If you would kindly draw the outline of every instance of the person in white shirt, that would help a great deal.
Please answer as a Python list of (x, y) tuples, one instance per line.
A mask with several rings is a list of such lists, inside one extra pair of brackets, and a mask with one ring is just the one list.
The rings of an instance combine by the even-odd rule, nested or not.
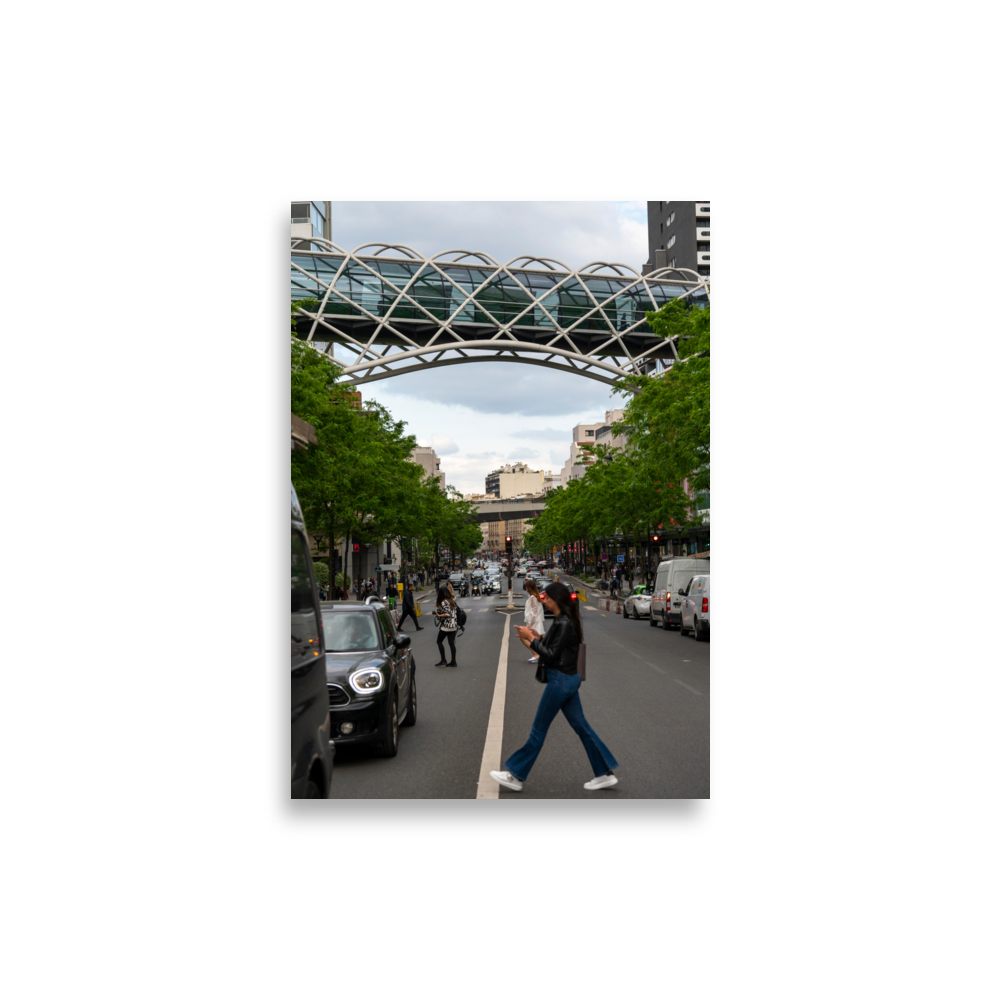
[[(529, 596), (525, 606), (525, 626), (543, 635), (544, 631), (544, 609), (540, 599), (540, 595), (537, 586), (533, 580), (526, 580), (525, 589)], [(531, 640), (520, 637), (523, 644), (530, 649)], [(538, 655), (529, 658), (529, 662), (534, 663), (538, 661)]]

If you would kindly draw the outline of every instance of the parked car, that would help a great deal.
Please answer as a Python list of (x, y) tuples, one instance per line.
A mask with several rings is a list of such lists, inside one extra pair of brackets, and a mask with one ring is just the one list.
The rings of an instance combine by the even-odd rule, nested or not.
[(657, 570), (650, 605), (650, 624), (654, 627), (660, 622), (667, 628), (680, 625), (681, 598), (677, 591), (686, 588), (692, 578), (696, 575), (709, 573), (709, 558), (677, 557), (661, 561)]
[(327, 704), (324, 637), (320, 626), (321, 618), (320, 605), (302, 511), (293, 485), (291, 495), (291, 798), (328, 798), (333, 767), (334, 751), (330, 741), (330, 722)]
[(683, 636), (689, 630), (698, 642), (709, 639), (710, 629), (709, 615), (710, 574), (694, 576), (688, 587), (681, 591), (682, 597), (680, 632)]
[(410, 636), (398, 631), (388, 611), (378, 603), (332, 602), (323, 605), (323, 630), (326, 648), (326, 672), (331, 738), (338, 744), (369, 744), (380, 757), (395, 757), (398, 749), (398, 727), (415, 725), (417, 714), (416, 664), (410, 649)]
[[(570, 593), (571, 600), (578, 600), (577, 591), (575, 587), (569, 584), (565, 584)], [(544, 618), (554, 618), (555, 616), (548, 608), (543, 605), (544, 609)], [(538, 587), (540, 593), (544, 593), (547, 587), (555, 581), (548, 581)]]
[(622, 614), (623, 618), (633, 617), (637, 620), (649, 616), (650, 612), (651, 595), (647, 593), (645, 585), (639, 583), (630, 593), (623, 603)]

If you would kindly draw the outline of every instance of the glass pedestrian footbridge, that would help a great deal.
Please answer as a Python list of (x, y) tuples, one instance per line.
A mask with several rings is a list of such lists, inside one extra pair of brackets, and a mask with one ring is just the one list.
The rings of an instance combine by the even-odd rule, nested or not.
[(610, 384), (626, 374), (661, 370), (677, 358), (675, 343), (655, 336), (644, 316), (674, 298), (687, 298), (698, 306), (709, 303), (708, 279), (686, 269), (666, 268), (644, 275), (621, 263), (593, 262), (575, 270), (556, 260), (524, 256), (502, 265), (485, 253), (451, 249), (428, 258), (405, 245), (367, 244), (348, 252), (324, 239), (291, 241), (291, 300), (315, 299), (319, 303), (297, 313), (297, 335), (336, 358), (349, 382), (359, 385), (411, 371), (453, 364), (502, 360), (560, 368)]

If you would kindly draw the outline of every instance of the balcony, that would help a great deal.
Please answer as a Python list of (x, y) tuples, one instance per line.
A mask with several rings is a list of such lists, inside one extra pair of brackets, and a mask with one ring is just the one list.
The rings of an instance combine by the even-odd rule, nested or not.
[(710, 266), (710, 252), (697, 252), (697, 266)]
[(696, 219), (701, 218), (706, 218), (710, 217), (710, 203), (696, 203), (695, 208), (695, 213)]
[(696, 228), (696, 242), (706, 242), (710, 241), (710, 228)]

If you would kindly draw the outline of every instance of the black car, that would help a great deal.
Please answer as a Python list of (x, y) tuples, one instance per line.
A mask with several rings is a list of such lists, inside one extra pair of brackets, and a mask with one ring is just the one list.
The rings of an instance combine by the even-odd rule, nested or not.
[[(571, 600), (578, 601), (577, 591), (575, 587), (569, 584), (565, 584), (570, 593)], [(540, 579), (536, 585), (538, 585), (539, 593), (544, 593), (548, 586), (555, 581), (546, 581), (543, 586)], [(543, 605), (544, 609), (544, 618), (554, 618), (555, 616), (547, 607)]]
[(321, 612), (302, 512), (293, 486), (291, 494), (291, 798), (328, 798), (333, 766), (333, 747), (331, 743), (323, 639), (320, 623)]
[(331, 738), (336, 744), (370, 745), (378, 756), (394, 757), (398, 749), (398, 727), (415, 725), (417, 714), (417, 690), (415, 676), (415, 661), (409, 648), (410, 637), (397, 630), (390, 611), (373, 599), (369, 604), (342, 601), (322, 604), (322, 612)]

